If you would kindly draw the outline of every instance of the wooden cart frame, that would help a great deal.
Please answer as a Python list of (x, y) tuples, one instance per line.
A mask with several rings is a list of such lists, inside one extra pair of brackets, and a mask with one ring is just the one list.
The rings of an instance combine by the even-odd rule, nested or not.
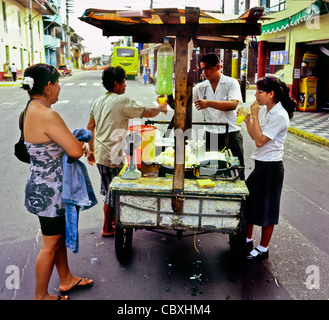
[[(206, 47), (242, 50), (247, 36), (261, 34), (261, 24), (257, 22), (262, 16), (264, 7), (256, 7), (249, 10), (241, 16), (226, 20), (219, 14), (215, 12), (207, 12), (195, 7), (188, 7), (184, 9), (153, 9), (137, 11), (125, 11), (93, 9), (87, 9), (80, 19), (94, 26), (103, 29), (103, 36), (132, 36), (134, 42), (145, 43), (162, 43), (165, 37), (169, 37), (171, 42), (175, 42), (175, 107), (174, 117), (175, 143), (175, 163), (171, 191), (165, 195), (170, 197), (173, 212), (178, 216), (182, 216), (184, 212), (184, 202), (186, 198), (184, 172), (185, 174), (185, 141), (184, 132), (192, 126), (192, 85), (191, 72), (188, 72), (189, 58), (189, 44), (192, 39), (194, 47)], [(118, 218), (118, 223), (116, 233), (116, 237), (121, 248), (129, 247), (129, 234), (132, 229), (120, 226)]]

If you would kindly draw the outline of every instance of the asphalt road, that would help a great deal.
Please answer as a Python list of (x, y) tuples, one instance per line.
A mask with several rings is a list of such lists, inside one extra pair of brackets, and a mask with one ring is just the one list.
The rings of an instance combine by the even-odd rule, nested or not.
[[(328, 231), (329, 219), (328, 199), (329, 149), (309, 142), (289, 133), (285, 147), (285, 165), (286, 173), (282, 197), (280, 224), (275, 229), (270, 246), (270, 258), (263, 263), (241, 266), (235, 263), (230, 254), (228, 235), (217, 233), (186, 237), (181, 239), (144, 230), (134, 232), (132, 258), (128, 264), (121, 264), (115, 259), (114, 238), (102, 238), (100, 233), (103, 220), (102, 205), (103, 198), (99, 194), (100, 183), (97, 169), (88, 165), (89, 174), (99, 201), (97, 206), (81, 213), (79, 226), (80, 242), (80, 251), (77, 255), (69, 252), (69, 263), (74, 274), (95, 279), (94, 287), (87, 291), (76, 292), (69, 295), (72, 300), (175, 300), (179, 301), (224, 300), (327, 300), (329, 296), (328, 287), (329, 279), (329, 235)], [(18, 87), (0, 88), (0, 121), (1, 125), (0, 140), (1, 161), (0, 210), (0, 300), (28, 300), (33, 298), (35, 280), (34, 267), (41, 240), (38, 220), (24, 208), (24, 188), (29, 166), (20, 162), (13, 156), (13, 147), (19, 138), (18, 117), (27, 100), (27, 93)], [(99, 71), (80, 72), (61, 80), (61, 91), (58, 103), (52, 107), (61, 114), (70, 129), (87, 126), (92, 101), (106, 91), (102, 88)], [(156, 95), (152, 85), (144, 86), (140, 80), (127, 80), (127, 94), (148, 106), (154, 105)], [(253, 143), (247, 135), (243, 125), (246, 165), (252, 168), (253, 164), (249, 157), (253, 149)], [(58, 293), (58, 276), (55, 270), (50, 282), (49, 293)], [(259, 241), (260, 229), (255, 229), (255, 242)], [(253, 92), (249, 90), (247, 100), (252, 101)], [(171, 110), (166, 118), (172, 118)]]

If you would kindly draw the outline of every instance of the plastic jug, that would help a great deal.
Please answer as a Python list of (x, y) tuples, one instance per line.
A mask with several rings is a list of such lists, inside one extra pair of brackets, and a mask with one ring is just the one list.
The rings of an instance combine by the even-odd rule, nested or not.
[(137, 168), (141, 168), (141, 162), (154, 162), (155, 160), (156, 136), (156, 132), (157, 128), (155, 126), (147, 125), (132, 125), (127, 129), (131, 132), (136, 132), (141, 136), (142, 140), (141, 145), (136, 148)]
[(157, 95), (168, 95), (172, 94), (172, 79), (173, 73), (174, 57), (174, 53), (173, 49), (169, 43), (169, 39), (165, 38), (163, 43), (158, 50), (157, 55), (157, 80), (155, 89)]

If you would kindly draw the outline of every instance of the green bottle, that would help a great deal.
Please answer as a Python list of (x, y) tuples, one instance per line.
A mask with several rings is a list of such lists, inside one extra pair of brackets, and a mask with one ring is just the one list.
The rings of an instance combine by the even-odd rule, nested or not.
[(157, 80), (155, 89), (157, 95), (168, 95), (172, 94), (172, 81), (174, 61), (174, 53), (173, 49), (169, 43), (169, 39), (165, 38), (163, 43), (158, 50), (157, 55)]

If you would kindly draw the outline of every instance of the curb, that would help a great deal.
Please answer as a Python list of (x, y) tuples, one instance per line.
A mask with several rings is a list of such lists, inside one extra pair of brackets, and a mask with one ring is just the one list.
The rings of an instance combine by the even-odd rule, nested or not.
[(329, 147), (329, 139), (324, 138), (314, 134), (304, 131), (304, 130), (293, 127), (290, 126), (288, 130), (289, 132), (306, 139), (317, 143), (327, 147)]
[(21, 86), (22, 84), (22, 82), (7, 82), (9, 83), (4, 82), (0, 82), (0, 87), (4, 87), (15, 86)]

